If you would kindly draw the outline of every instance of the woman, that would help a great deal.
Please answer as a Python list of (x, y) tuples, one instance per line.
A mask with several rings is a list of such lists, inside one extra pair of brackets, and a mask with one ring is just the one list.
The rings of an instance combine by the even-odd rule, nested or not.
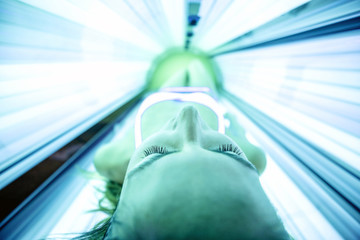
[[(98, 172), (112, 181), (124, 185), (116, 209), (108, 223), (104, 239), (268, 239), (290, 239), (275, 211), (260, 185), (259, 174), (265, 169), (265, 158), (262, 151), (248, 142), (242, 129), (233, 120), (225, 135), (217, 131), (214, 114), (202, 105), (168, 102), (167, 101), (154, 105), (143, 117), (142, 131), (144, 141), (135, 150), (135, 138), (133, 129), (126, 137), (101, 148), (96, 155), (94, 162)], [(233, 139), (226, 135), (233, 135)], [(179, 112), (171, 117), (174, 112)]]

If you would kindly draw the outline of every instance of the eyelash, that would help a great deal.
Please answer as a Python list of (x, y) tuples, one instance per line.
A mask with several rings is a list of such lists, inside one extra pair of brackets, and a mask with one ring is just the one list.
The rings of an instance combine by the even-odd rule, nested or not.
[(223, 152), (227, 152), (229, 151), (241, 156), (242, 152), (239, 147), (232, 145), (234, 144), (221, 144), (223, 145), (219, 145), (218, 151)]
[[(234, 153), (241, 156), (242, 152), (239, 147), (232, 145), (234, 144), (222, 144), (218, 146), (218, 151), (223, 152), (227, 152), (229, 151)], [(144, 155), (145, 157), (156, 153), (160, 154), (164, 154), (168, 153), (167, 149), (166, 147), (158, 146), (152, 146), (144, 150)]]
[(144, 150), (144, 153), (145, 157), (155, 153), (164, 154), (168, 153), (167, 149), (165, 148), (167, 147), (157, 146), (152, 146)]

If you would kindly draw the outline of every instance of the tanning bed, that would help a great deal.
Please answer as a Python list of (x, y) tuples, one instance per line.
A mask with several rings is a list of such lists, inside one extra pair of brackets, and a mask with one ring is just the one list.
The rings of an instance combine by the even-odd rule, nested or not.
[[(248, 138), (267, 152), (268, 167), (260, 179), (265, 190), (294, 239), (358, 239), (360, 226), (360, 195), (359, 191), (360, 165), (360, 34), (359, 25), (360, 1), (343, 0), (329, 1), (318, 0), (274, 1), (189, 0), (181, 1), (156, 0), (122, 1), (105, 0), (75, 1), (0, 0), (0, 169), (1, 205), (6, 206), (10, 200), (7, 189), (32, 169), (89, 130), (101, 123), (103, 127), (13, 210), (4, 216), (0, 224), (0, 239), (39, 239), (52, 234), (73, 233), (88, 230), (104, 216), (95, 214), (85, 214), (97, 203), (93, 188), (101, 183), (90, 181), (80, 174), (78, 168), (93, 171), (92, 159), (99, 146), (121, 137), (125, 128), (134, 120), (142, 99), (150, 92), (155, 92), (173, 73), (148, 71), (158, 64), (176, 66), (184, 64), (194, 58), (199, 62), (208, 60), (215, 63), (216, 70), (203, 69), (195, 62), (190, 73), (193, 79), (215, 79), (214, 86), (220, 90), (219, 104), (235, 115), (247, 131)], [(149, 77), (149, 72), (156, 74), (156, 78)], [(181, 70), (176, 72), (178, 78), (183, 74)], [(166, 55), (174, 46), (176, 51)]]

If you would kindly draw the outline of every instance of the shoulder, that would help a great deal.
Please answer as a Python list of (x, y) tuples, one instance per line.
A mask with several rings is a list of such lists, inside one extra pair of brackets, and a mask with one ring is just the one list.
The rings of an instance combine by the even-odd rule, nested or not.
[(135, 149), (134, 138), (133, 134), (134, 133), (130, 132), (124, 136), (121, 140), (114, 141), (104, 145), (99, 148), (96, 152), (94, 158), (94, 164), (97, 171), (103, 176), (115, 182), (122, 183), (124, 179), (129, 161)]
[(226, 135), (228, 136), (238, 144), (238, 145), (243, 151), (247, 157), (250, 162), (256, 167), (260, 175), (265, 170), (266, 164), (266, 156), (263, 150), (258, 146), (257, 146), (250, 142), (246, 136), (246, 131), (237, 120), (235, 116), (231, 114), (227, 113), (226, 118), (230, 121), (230, 125), (226, 129)]

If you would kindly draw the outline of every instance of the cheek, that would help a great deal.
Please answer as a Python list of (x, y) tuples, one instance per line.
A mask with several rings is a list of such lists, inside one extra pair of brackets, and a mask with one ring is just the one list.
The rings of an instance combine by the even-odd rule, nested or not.
[(175, 130), (176, 126), (177, 126), (176, 117), (174, 117), (168, 121), (164, 126), (162, 129), (162, 130), (167, 131)]
[(215, 150), (219, 148), (219, 146), (223, 145), (224, 144), (232, 144), (233, 146), (237, 146), (237, 144), (228, 137), (226, 135), (213, 131), (206, 131), (202, 136), (201, 140), (201, 144), (203, 148), (208, 149)]
[(129, 164), (128, 171), (132, 169), (135, 165), (139, 163), (145, 159), (145, 150), (154, 146), (166, 148), (165, 149), (170, 152), (180, 150), (182, 145), (181, 139), (176, 131), (169, 130), (162, 130), (155, 134), (150, 137), (139, 146), (135, 151), (132, 156)]
[(143, 156), (141, 151), (136, 151), (131, 158), (127, 169), (127, 173), (134, 168), (137, 164), (143, 160)]

